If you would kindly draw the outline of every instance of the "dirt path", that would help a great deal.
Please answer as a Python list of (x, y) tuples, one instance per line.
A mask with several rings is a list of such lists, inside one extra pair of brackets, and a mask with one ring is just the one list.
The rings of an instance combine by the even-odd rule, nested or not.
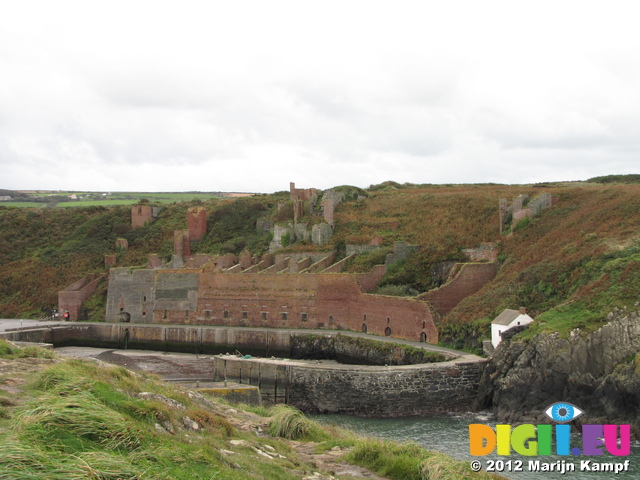
[(336, 478), (345, 479), (357, 479), (361, 478), (373, 480), (387, 480), (386, 477), (381, 477), (364, 468), (350, 464), (341, 459), (348, 453), (349, 449), (343, 449), (339, 447), (334, 447), (334, 449), (321, 453), (316, 453), (317, 443), (309, 442), (300, 442), (290, 441), (289, 443), (299, 456), (300, 460), (309, 464), (320, 471), (325, 472), (325, 476), (319, 473), (315, 476), (307, 476), (306, 479), (332, 479)]

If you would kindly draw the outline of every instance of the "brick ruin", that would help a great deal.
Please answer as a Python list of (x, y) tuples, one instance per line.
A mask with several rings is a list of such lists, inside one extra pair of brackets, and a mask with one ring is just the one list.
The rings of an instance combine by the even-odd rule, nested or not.
[[(310, 328), (360, 331), (410, 340), (437, 343), (438, 335), (435, 321), (448, 313), (465, 297), (476, 292), (495, 277), (498, 267), (496, 260), (497, 252), (494, 244), (483, 244), (478, 248), (465, 250), (472, 263), (452, 264), (453, 271), (444, 285), (415, 297), (395, 297), (371, 294), (384, 276), (390, 263), (405, 259), (420, 246), (396, 242), (384, 265), (378, 265), (365, 274), (348, 274), (343, 272), (357, 253), (381, 247), (382, 239), (378, 237), (367, 246), (348, 246), (346, 257), (336, 262), (336, 253), (265, 254), (256, 257), (246, 250), (239, 255), (229, 254), (217, 256), (191, 253), (191, 245), (206, 236), (207, 211), (201, 207), (192, 207), (187, 212), (188, 229), (174, 231), (174, 254), (170, 264), (164, 264), (158, 255), (149, 255), (147, 269), (115, 268), (116, 255), (105, 255), (105, 266), (110, 267), (106, 320), (145, 323), (244, 326), (284, 328)], [(70, 311), (72, 319), (79, 319), (83, 302), (92, 294), (99, 279), (87, 278), (75, 283), (59, 293), (59, 309)], [(315, 189), (298, 189), (291, 183), (290, 192), (298, 213), (305, 202), (318, 214), (315, 204), (318, 193)], [(138, 205), (132, 208), (132, 225), (140, 227), (157, 217), (157, 209), (147, 205)], [(504, 211), (514, 212), (517, 219), (524, 209), (534, 214), (550, 205), (550, 197), (542, 197), (525, 206), (518, 200)], [(331, 228), (333, 207), (341, 201), (341, 195), (324, 192), (323, 209), (327, 227)], [(296, 235), (303, 236), (306, 226), (302, 225)], [(118, 247), (126, 250), (126, 244), (119, 240)], [(501, 200), (501, 224), (503, 216)]]
[(207, 229), (207, 213), (205, 208), (201, 207), (193, 207), (188, 209), (187, 216), (187, 220), (190, 242), (199, 242), (206, 235)]
[(510, 205), (506, 199), (500, 199), (499, 204), (500, 233), (504, 233), (507, 225), (510, 225), (510, 232), (512, 233), (514, 228), (521, 219), (528, 218), (532, 218), (538, 215), (542, 211), (551, 207), (552, 203), (552, 198), (550, 193), (546, 192), (530, 200), (529, 196), (524, 194), (514, 197)]
[(199, 269), (161, 269), (131, 270), (127, 268), (111, 269), (107, 302), (107, 320), (148, 323), (243, 326), (281, 328), (344, 329), (431, 343), (437, 343), (438, 335), (428, 304), (413, 299), (366, 294), (361, 291), (355, 276), (347, 274), (320, 273), (290, 274), (268, 273), (249, 273), (235, 274), (220, 272), (213, 263)]
[[(189, 249), (189, 230), (175, 232), (174, 258), (169, 266), (163, 266), (156, 255), (150, 255), (148, 269), (112, 268), (110, 273), (106, 315), (107, 321), (123, 321), (143, 323), (243, 326), (278, 328), (309, 328), (359, 331), (409, 340), (437, 343), (438, 333), (434, 319), (446, 314), (465, 297), (474, 293), (494, 277), (497, 271), (497, 263), (458, 264), (456, 272), (444, 286), (415, 298), (383, 296), (371, 294), (386, 273), (387, 265), (379, 265), (363, 275), (342, 273), (356, 253), (336, 262), (335, 253), (311, 253), (252, 256), (247, 250), (237, 255), (212, 256), (203, 254), (191, 255)], [(418, 247), (396, 242), (390, 261), (405, 258)]]
[(473, 262), (497, 262), (498, 258), (498, 250), (496, 246), (493, 242), (483, 242), (479, 247), (475, 248), (463, 249), (463, 253)]
[(147, 224), (153, 222), (157, 217), (160, 211), (159, 207), (155, 207), (150, 205), (137, 205), (132, 207), (131, 214), (131, 220), (132, 228), (134, 229), (143, 227)]
[(303, 189), (296, 188), (294, 182), (290, 182), (290, 198), (293, 203), (293, 219), (294, 223), (297, 223), (299, 219), (304, 215), (304, 202), (306, 202), (317, 197), (317, 191), (315, 188)]
[[(304, 189), (295, 188), (295, 182), (290, 182), (290, 198), (293, 204), (293, 216), (292, 221), (286, 225), (276, 225), (263, 221), (258, 223), (257, 228), (262, 230), (268, 225), (273, 237), (272, 243), (270, 244), (269, 251), (274, 252), (284, 247), (284, 238), (288, 238), (291, 243), (299, 241), (309, 241), (315, 245), (327, 245), (333, 235), (335, 207), (343, 201), (343, 194), (332, 189), (321, 192), (314, 188)], [(322, 215), (324, 223), (315, 224), (311, 227), (300, 221), (307, 213), (310, 217)], [(279, 212), (284, 208), (284, 204), (278, 204)]]
[[(307, 211), (310, 216), (317, 215), (322, 215), (326, 223), (333, 225), (334, 209), (343, 199), (343, 194), (332, 189), (326, 190), (320, 193), (316, 188), (302, 189), (296, 188), (294, 182), (290, 182), (290, 199), (293, 204), (293, 220), (296, 224), (305, 214), (305, 202)], [(320, 199), (320, 207), (317, 206)]]
[(418, 296), (418, 299), (429, 302), (438, 318), (446, 315), (462, 301), (466, 297), (480, 290), (483, 286), (491, 281), (496, 275), (500, 264), (483, 262), (484, 263), (464, 263), (455, 265), (446, 283), (440, 287), (422, 294)]
[(174, 230), (174, 258), (185, 259), (191, 256), (190, 243), (190, 230)]
[(94, 275), (92, 274), (79, 280), (68, 286), (63, 290), (58, 292), (58, 307), (61, 319), (65, 311), (69, 311), (69, 316), (68, 320), (73, 321), (77, 321), (82, 319), (82, 304), (92, 296), (101, 280), (105, 279), (107, 275)]

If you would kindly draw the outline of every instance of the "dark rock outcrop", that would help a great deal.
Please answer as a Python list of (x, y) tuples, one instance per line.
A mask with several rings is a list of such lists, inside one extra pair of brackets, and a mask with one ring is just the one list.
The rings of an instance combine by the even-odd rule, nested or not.
[(587, 412), (577, 421), (583, 423), (630, 423), (636, 438), (640, 437), (640, 319), (638, 312), (628, 313), (618, 311), (608, 316), (609, 322), (597, 331), (583, 336), (577, 329), (567, 338), (562, 338), (557, 334), (541, 334), (526, 342), (504, 339), (497, 349), (494, 356), (484, 371), (475, 405), (476, 409), (493, 409), (498, 421), (511, 424), (544, 422), (546, 418), (544, 411), (550, 404), (560, 401), (571, 402)]

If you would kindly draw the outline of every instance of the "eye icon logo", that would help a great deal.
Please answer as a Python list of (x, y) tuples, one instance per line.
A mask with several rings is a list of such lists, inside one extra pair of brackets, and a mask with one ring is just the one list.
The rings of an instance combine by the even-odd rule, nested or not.
[(546, 409), (544, 413), (551, 419), (557, 422), (561, 423), (565, 423), (574, 420), (580, 416), (584, 413), (581, 409), (569, 403), (565, 402), (560, 402), (553, 404)]

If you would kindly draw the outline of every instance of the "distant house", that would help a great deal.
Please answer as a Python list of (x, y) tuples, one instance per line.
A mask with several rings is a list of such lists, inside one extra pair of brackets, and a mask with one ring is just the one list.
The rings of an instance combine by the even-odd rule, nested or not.
[(526, 314), (526, 309), (522, 307), (518, 310), (506, 309), (497, 317), (491, 323), (492, 344), (495, 349), (501, 341), (501, 337), (503, 332), (515, 326), (526, 325), (533, 322), (533, 318)]

